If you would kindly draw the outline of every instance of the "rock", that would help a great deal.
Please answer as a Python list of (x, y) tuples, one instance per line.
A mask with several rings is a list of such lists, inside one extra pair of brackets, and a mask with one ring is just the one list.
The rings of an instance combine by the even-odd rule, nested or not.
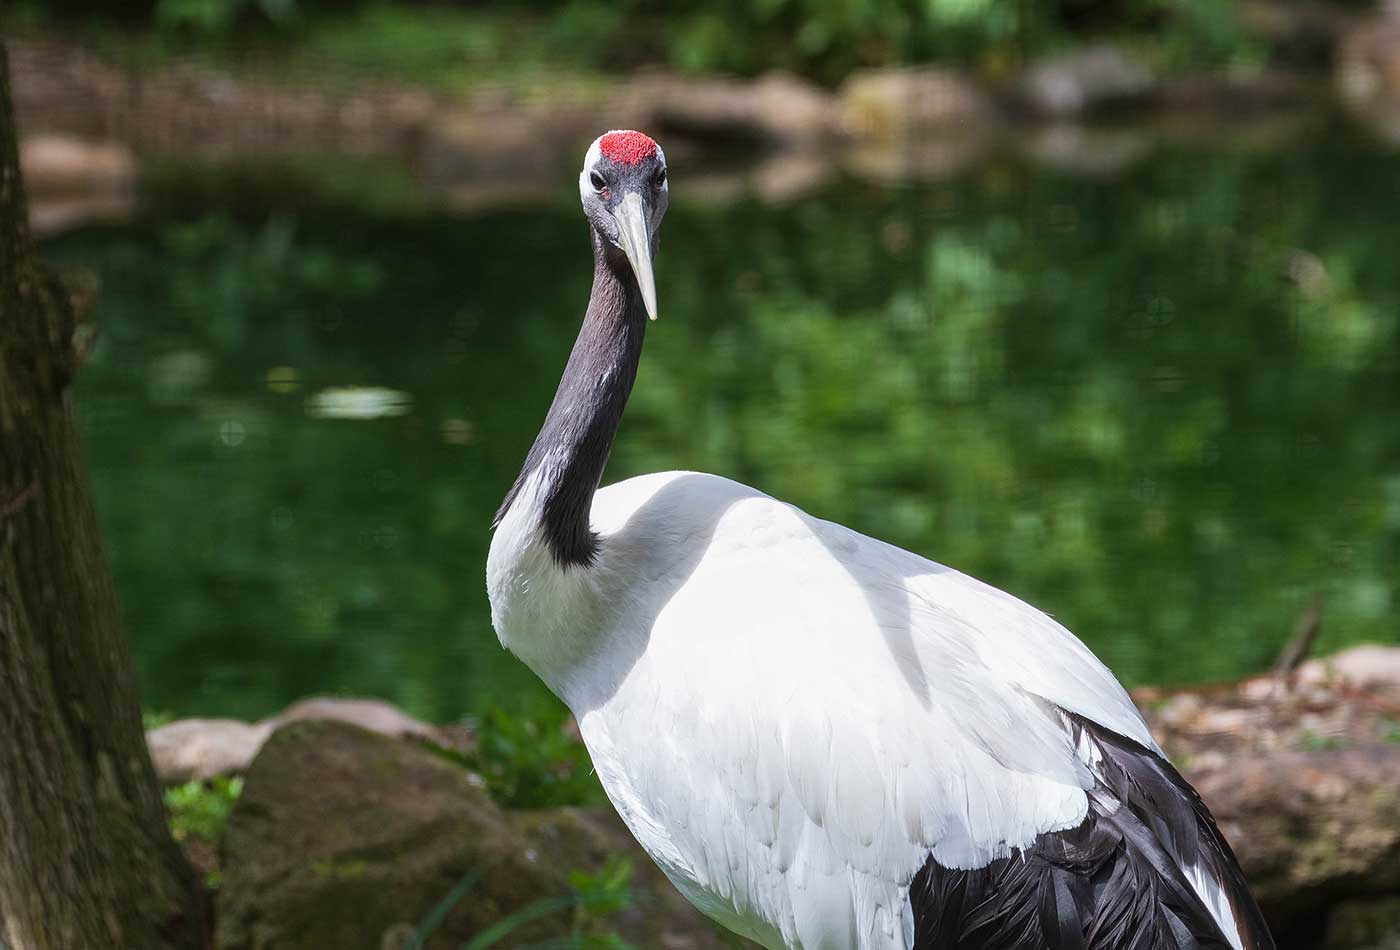
[(1324, 912), (1339, 902), (1391, 898), (1400, 893), (1400, 745), (1382, 744), (1348, 748), (1234, 757), (1212, 767), (1187, 769), (1187, 775), (1210, 807), (1236, 851), (1253, 890), (1277, 934), (1316, 927), (1325, 921)]
[(255, 725), (232, 719), (196, 719), (179, 720), (147, 732), (147, 741), (159, 780), (164, 785), (207, 780), (216, 776), (242, 773), (272, 731), (271, 726), (260, 724)]
[(749, 188), (766, 204), (775, 205), (791, 204), (817, 191), (829, 181), (835, 172), (835, 167), (829, 155), (811, 150), (784, 150), (768, 156), (755, 164), (747, 176)]
[(1176, 757), (1195, 763), (1206, 753), (1220, 753), (1232, 758), (1262, 754), (1393, 743), (1398, 736), (1394, 716), (1400, 697), (1400, 647), (1360, 645), (1331, 657), (1304, 662), (1292, 676), (1261, 676), (1234, 683), (1169, 693), (1161, 690), (1134, 691), (1158, 740)]
[(840, 130), (839, 110), (834, 96), (822, 88), (788, 73), (770, 72), (760, 77), (754, 85), (752, 92), (754, 119), (774, 139), (790, 143), (830, 138)]
[(110, 141), (96, 141), (60, 134), (36, 134), (25, 136), (20, 143), (20, 161), (27, 188), (35, 192), (80, 192), (129, 188), (136, 176), (136, 161), (130, 149), (121, 143)]
[(1027, 155), (1040, 164), (1062, 171), (1091, 176), (1111, 176), (1122, 173), (1151, 154), (1155, 144), (1152, 136), (1141, 129), (1131, 128), (1096, 127), (1073, 124), (1052, 124), (1031, 132), (1020, 140), (1019, 145)]
[(460, 726), (436, 727), (411, 717), (390, 703), (373, 699), (333, 697), (313, 697), (296, 702), (273, 717), (251, 724), (235, 719), (185, 719), (148, 731), (147, 738), (160, 783), (168, 785), (245, 772), (267, 738), (288, 723), (310, 720), (339, 721), (388, 736), (421, 738), (463, 753), (471, 750), (475, 740)]
[(766, 145), (797, 145), (818, 143), (841, 135), (841, 116), (836, 97), (820, 87), (787, 73), (771, 72), (751, 81), (723, 77), (715, 78), (678, 77), (660, 74), (645, 74), (619, 92), (613, 113), (636, 114), (641, 127), (705, 138), (740, 139)]
[[(481, 874), (479, 882), (451, 913), (439, 932), (445, 947), (450, 933), (460, 940), (497, 917), (499, 909), (523, 905), (532, 896), (561, 889), (563, 881), (511, 834), (501, 811), (468, 780), (468, 773), (422, 749), (344, 723), (307, 720), (291, 724), (274, 735), (248, 770), (242, 795), (229, 818), (224, 845), (224, 881), (219, 893), (216, 946), (222, 948), (376, 947), (386, 932), (416, 925), (468, 875)], [(541, 925), (532, 937), (562, 936), (562, 926)]]
[(1345, 99), (1353, 100), (1377, 97), (1400, 98), (1400, 16), (1387, 16), (1381, 15), (1360, 20), (1344, 35), (1339, 45), (1336, 66), (1338, 86)]
[(420, 134), (413, 165), (428, 188), (446, 200), (451, 208), (474, 210), (504, 203), (518, 204), (544, 200), (565, 170), (561, 156), (572, 150), (573, 137), (546, 119), (512, 104), (479, 108), (475, 104), (442, 111), (426, 124)]
[(845, 169), (862, 178), (894, 185), (910, 182), (939, 182), (952, 180), (974, 168), (990, 154), (995, 144), (995, 139), (992, 135), (964, 134), (966, 135), (917, 137), (906, 142), (872, 141), (854, 143), (843, 154)]
[(1059, 118), (1089, 116), (1144, 104), (1155, 90), (1154, 78), (1146, 67), (1113, 45), (1095, 45), (1044, 60), (1030, 67), (1021, 79), (1018, 98), (1023, 105), (1041, 116)]
[(1309, 88), (1294, 75), (1270, 70), (1260, 70), (1243, 73), (1206, 73), (1178, 77), (1163, 84), (1155, 97), (1155, 104), (1161, 110), (1192, 118), (1198, 122), (1252, 119), (1297, 111), (1308, 100)]
[(853, 75), (840, 89), (840, 103), (843, 125), (848, 132), (863, 139), (892, 139), (932, 130), (955, 130), (977, 124), (994, 123), (1000, 116), (991, 100), (978, 86), (956, 71), (932, 68), (865, 70)]
[[(224, 849), (224, 881), (218, 896), (216, 946), (222, 950), (401, 946), (430, 913), (458, 889), (426, 947), (457, 947), (489, 925), (539, 899), (567, 896), (570, 870), (597, 871), (611, 854), (633, 856), (635, 907), (614, 921), (624, 936), (638, 946), (708, 949), (721, 946), (712, 929), (660, 876), (614, 820), (572, 808), (510, 816), (488, 798), (468, 772), (422, 746), (379, 735), (342, 722), (299, 721), (276, 731), (248, 770), (242, 795), (228, 821)], [(572, 916), (560, 911), (510, 935), (509, 946), (568, 935)]]
[(20, 143), (20, 164), (29, 191), (32, 223), (36, 234), (48, 236), (88, 223), (124, 219), (134, 210), (137, 163), (132, 151), (121, 143), (60, 134), (36, 133), (24, 137)]
[(410, 716), (390, 703), (378, 699), (326, 697), (312, 697), (295, 702), (277, 715), (262, 723), (277, 728), (288, 723), (306, 720), (338, 721), (352, 724), (373, 732), (393, 736), (415, 736), (435, 740), (437, 732), (436, 727)]
[(1386, 142), (1400, 145), (1400, 16), (1363, 17), (1348, 31), (1339, 44), (1334, 73), (1334, 85), (1347, 112), (1357, 121)]
[(1385, 646), (1377, 644), (1363, 644), (1348, 649), (1329, 657), (1307, 661), (1300, 666), (1295, 675), (1296, 682), (1301, 685), (1343, 683), (1353, 688), (1373, 690), (1388, 694), (1400, 700), (1400, 647)]
[(1284, 947), (1378, 948), (1376, 921), (1385, 919), (1383, 902), (1400, 897), (1400, 742), (1395, 723), (1396, 693), (1387, 692), (1400, 682), (1400, 648), (1365, 645), (1303, 664), (1292, 677), (1271, 676), (1183, 691), (1142, 690), (1135, 693), (1157, 737), (1209, 805), (1236, 851), (1252, 887)]
[(115, 192), (108, 194), (95, 194), (72, 196), (54, 196), (32, 195), (29, 202), (31, 226), (35, 236), (47, 238), (61, 233), (97, 223), (109, 223), (129, 220), (136, 208), (135, 192)]

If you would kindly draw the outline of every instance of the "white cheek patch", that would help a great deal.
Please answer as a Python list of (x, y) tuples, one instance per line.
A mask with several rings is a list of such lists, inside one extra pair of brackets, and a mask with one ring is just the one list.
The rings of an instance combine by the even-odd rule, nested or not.
[(586, 201), (594, 191), (590, 179), (590, 173), (601, 157), (600, 143), (604, 136), (599, 136), (590, 146), (585, 156), (579, 179), (580, 199)]

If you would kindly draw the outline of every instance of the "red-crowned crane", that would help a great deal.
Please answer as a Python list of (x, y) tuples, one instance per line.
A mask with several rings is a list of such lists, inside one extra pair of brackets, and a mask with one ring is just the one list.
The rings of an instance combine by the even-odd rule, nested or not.
[(613, 130), (589, 147), (578, 183), (595, 255), (592, 291), (580, 332), (544, 424), (497, 515), (486, 575), (497, 635), (572, 709), (608, 797), (645, 850), (692, 903), (731, 930), (774, 950), (1267, 950), (1274, 945), (1228, 845), (1201, 800), (1164, 756), (1124, 689), (1080, 641), (1048, 615), (975, 579), (801, 510), (722, 477), (683, 471), (649, 475), (598, 487), (639, 363), (647, 321), (658, 313), (652, 263), (669, 195), (664, 152), (641, 132)]

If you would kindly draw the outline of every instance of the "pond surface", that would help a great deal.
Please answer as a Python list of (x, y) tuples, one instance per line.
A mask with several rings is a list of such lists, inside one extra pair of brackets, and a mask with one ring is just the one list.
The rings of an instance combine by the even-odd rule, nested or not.
[[(673, 467), (718, 472), (983, 578), (1037, 604), (1067, 623), (1130, 685), (1227, 679), (1267, 668), (1314, 597), (1325, 600), (1321, 650), (1364, 639), (1397, 640), (1400, 538), (1400, 156), (1333, 128), (1268, 154), (1221, 147), (1163, 152), (1116, 177), (1078, 177), (1005, 159), (946, 183), (881, 186), (846, 178), (787, 206), (687, 196), (688, 167), (678, 161), (658, 266), (660, 312), (606, 479)], [(275, 181), (263, 187), (196, 188), (155, 178), (134, 222), (71, 233), (48, 243), (50, 259), (97, 274), (101, 342), (82, 375), (78, 398), (93, 479), (149, 709), (176, 714), (260, 716), (308, 693), (377, 694), (434, 720), (550, 702), (541, 685), (496, 643), (482, 581), (491, 518), (542, 419), (582, 314), (592, 271), (571, 177), (551, 204), (464, 217), (386, 192), (367, 202)], [(382, 387), (390, 393), (324, 393), (345, 386)]]

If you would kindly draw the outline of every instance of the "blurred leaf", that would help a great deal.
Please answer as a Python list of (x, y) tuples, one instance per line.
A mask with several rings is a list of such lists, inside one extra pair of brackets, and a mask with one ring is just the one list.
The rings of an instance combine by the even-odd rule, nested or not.
[(591, 763), (582, 744), (565, 733), (562, 716), (536, 717), (510, 714), (500, 707), (492, 707), (474, 723), (476, 747), (468, 759), (469, 764), (485, 778), (493, 798), (511, 808), (540, 808), (600, 801), (601, 789), (592, 773)]
[(220, 841), (229, 815), (242, 790), (243, 780), (239, 777), (217, 777), (206, 782), (195, 781), (165, 789), (164, 796), (172, 833), (177, 841), (183, 841), (191, 837), (199, 837), (216, 844)]

